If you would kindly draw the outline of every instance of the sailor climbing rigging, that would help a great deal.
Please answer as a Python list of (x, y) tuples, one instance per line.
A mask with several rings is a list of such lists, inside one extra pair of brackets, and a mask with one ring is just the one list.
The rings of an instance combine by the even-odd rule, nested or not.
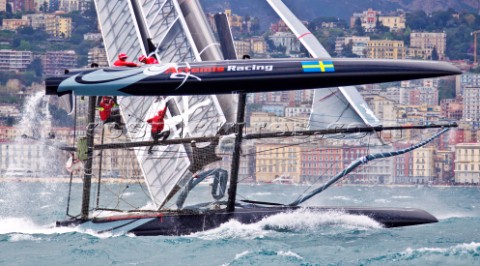
[(168, 137), (170, 133), (167, 129), (167, 131), (163, 131), (164, 127), (164, 118), (166, 114), (167, 109), (167, 105), (165, 102), (165, 105), (163, 109), (157, 112), (159, 113), (146, 121), (151, 125), (151, 136), (154, 140), (154, 144), (149, 148), (148, 153), (152, 155), (152, 150), (155, 144), (158, 143), (159, 138), (162, 138), (162, 141), (168, 138)]

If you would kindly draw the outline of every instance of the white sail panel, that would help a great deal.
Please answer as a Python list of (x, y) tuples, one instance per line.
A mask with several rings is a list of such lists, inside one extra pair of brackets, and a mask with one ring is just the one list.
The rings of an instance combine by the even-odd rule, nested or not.
[[(121, 0), (117, 1), (95, 0), (99, 20), (109, 61), (112, 65), (120, 51), (128, 54), (131, 61), (135, 61), (138, 56), (152, 49), (145, 40), (150, 39), (155, 49), (154, 53), (163, 63), (170, 62), (180, 62), (201, 61), (200, 56), (176, 0)], [(148, 147), (138, 148), (134, 150), (146, 183), (152, 200), (157, 208), (162, 207), (183, 177), (190, 175), (191, 155), (188, 145), (171, 145), (167, 146), (157, 145), (152, 155), (147, 154)], [(170, 138), (210, 136), (215, 135), (226, 122), (225, 116), (215, 95), (199, 96), (169, 97), (169, 110), (166, 117), (166, 128), (170, 129)], [(164, 100), (160, 100), (155, 97), (119, 97), (118, 101), (128, 134), (132, 141), (144, 141), (151, 140), (150, 127), (145, 121), (154, 116), (164, 103)]]

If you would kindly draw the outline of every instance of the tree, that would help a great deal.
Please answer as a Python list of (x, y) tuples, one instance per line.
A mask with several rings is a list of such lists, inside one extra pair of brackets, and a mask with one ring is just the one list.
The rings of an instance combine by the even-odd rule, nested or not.
[(349, 43), (343, 46), (343, 48), (342, 53), (343, 57), (353, 58), (358, 56), (357, 54), (353, 53), (353, 43), (351, 40)]
[(31, 46), (29, 41), (25, 40), (21, 40), (19, 45), (17, 48), (16, 46), (16, 50), (24, 51), (28, 51), (32, 50), (32, 46)]
[(419, 11), (415, 11), (406, 14), (406, 21), (409, 27), (413, 30), (425, 30), (429, 23), (427, 15), (423, 10), (417, 10)]
[(431, 60), (435, 60), (435, 61), (439, 59), (439, 57), (436, 47), (434, 46), (432, 50), (431, 56)]
[(36, 77), (42, 77), (43, 73), (43, 65), (40, 58), (35, 58), (30, 64), (27, 68), (27, 71), (31, 71), (35, 73)]
[(454, 98), (456, 97), (455, 92), (456, 94), (455, 85), (455, 80), (453, 79), (441, 79), (439, 82), (439, 86), (438, 90), (439, 96), (439, 101), (443, 99), (449, 99)]
[(355, 35), (360, 36), (364, 36), (364, 32), (365, 34), (363, 27), (362, 27), (360, 18), (357, 18), (355, 21), (355, 22), (354, 26), (352, 30)]

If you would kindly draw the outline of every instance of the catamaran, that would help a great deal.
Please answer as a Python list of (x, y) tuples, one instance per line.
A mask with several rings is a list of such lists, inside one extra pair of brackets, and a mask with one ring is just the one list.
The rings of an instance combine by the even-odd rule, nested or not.
[[(457, 75), (462, 72), (446, 62), (399, 60), (333, 59), (306, 30), (281, 2), (272, 0), (268, 2), (301, 39), (314, 58), (280, 59), (236, 59), (231, 34), (225, 17), (216, 18), (223, 57), (209, 50), (216, 47), (207, 43), (212, 34), (206, 28), (203, 14), (197, 1), (166, 1), (161, 5), (151, 5), (137, 1), (107, 1), (99, 0), (95, 2), (108, 54), (112, 56), (110, 48), (118, 46), (112, 38), (110, 28), (125, 27), (120, 33), (129, 38), (128, 28), (137, 33), (140, 49), (134, 50), (154, 55), (165, 63), (134, 68), (100, 68), (69, 70), (63, 76), (47, 78), (45, 91), (50, 95), (85, 96), (89, 99), (86, 137), (75, 147), (63, 148), (75, 152), (84, 162), (81, 213), (73, 216), (67, 211), (68, 219), (57, 222), (57, 226), (79, 226), (99, 232), (121, 232), (139, 235), (182, 235), (215, 228), (233, 219), (243, 223), (254, 223), (273, 215), (304, 209), (321, 215), (332, 210), (351, 214), (368, 216), (386, 227), (414, 225), (436, 222), (436, 218), (426, 211), (412, 208), (396, 208), (304, 206), (304, 203), (340, 180), (357, 167), (372, 160), (404, 154), (427, 144), (456, 124), (433, 124), (413, 126), (385, 127), (372, 115), (353, 85)], [(247, 199), (238, 200), (237, 187), (242, 150), (241, 145), (246, 140), (277, 138), (329, 136), (423, 128), (439, 128), (440, 132), (403, 150), (370, 154), (358, 158), (324, 183), (288, 203), (262, 201)], [(300, 90), (316, 89), (314, 99), (327, 98), (325, 94), (338, 93), (337, 106), (353, 106), (351, 113), (365, 124), (360, 126), (324, 128), (312, 123), (310, 128), (292, 131), (249, 133), (244, 132), (245, 120), (246, 93), (286, 90)], [(147, 187), (153, 208), (126, 210), (97, 207), (92, 208), (91, 199), (93, 167), (97, 152), (110, 149), (133, 149)], [(97, 96), (117, 96), (123, 128), (130, 141), (120, 142), (95, 143)], [(142, 123), (164, 105), (168, 107), (167, 123), (171, 132), (169, 138), (158, 143), (149, 139), (148, 126)], [(196, 49), (189, 50), (180, 44), (176, 51), (192, 51), (197, 60), (169, 62), (165, 60), (172, 53), (169, 44), (180, 39), (190, 42)], [(204, 202), (188, 205), (187, 200), (205, 178), (212, 178), (211, 199)], [(170, 7), (172, 12), (161, 12), (180, 18), (172, 20), (169, 16), (167, 30), (155, 41), (158, 23), (155, 8), (163, 11)], [(105, 18), (106, 14), (122, 14), (126, 24), (118, 25)], [(225, 158), (229, 158), (230, 170), (217, 165)], [(334, 113), (338, 111), (314, 106), (314, 113), (319, 111)], [(152, 155), (146, 151), (152, 145), (156, 147)], [(185, 154), (179, 158), (171, 154)], [(138, 130), (140, 123), (144, 130)], [(189, 30), (196, 30), (192, 35)]]

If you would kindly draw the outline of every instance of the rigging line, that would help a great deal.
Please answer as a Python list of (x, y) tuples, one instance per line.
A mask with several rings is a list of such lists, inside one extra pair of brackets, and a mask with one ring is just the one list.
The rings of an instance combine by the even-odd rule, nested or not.
[(406, 153), (421, 147), (427, 144), (449, 130), (450, 128), (447, 127), (438, 132), (431, 137), (407, 148), (395, 151), (389, 152), (383, 152), (372, 154), (367, 155), (359, 158), (351, 163), (349, 166), (332, 178), (322, 186), (316, 189), (309, 194), (304, 196), (300, 196), (293, 202), (288, 205), (293, 206), (297, 206), (302, 203), (321, 192), (325, 190), (332, 185), (355, 169), (360, 165), (376, 159), (385, 158), (396, 156)]
[[(258, 154), (270, 151), (281, 149), (283, 148), (297, 146), (308, 143), (310, 143), (314, 140), (310, 140), (310, 141), (301, 142), (299, 143), (295, 143), (278, 147), (277, 148), (273, 148), (257, 152), (255, 152), (242, 155), (244, 156), (248, 156), (256, 154)], [(298, 153), (296, 152), (285, 152), (288, 153)]]
[[(306, 189), (304, 191), (302, 194), (306, 193), (309, 190), (319, 181), (320, 181), (321, 177), (319, 176), (320, 177), (316, 179), (315, 182)], [(334, 165), (332, 162), (329, 167), (330, 168), (325, 169), (323, 173), (326, 173), (327, 171), (332, 169)], [(357, 147), (344, 147), (346, 148), (341, 148), (344, 149), (359, 148)], [(365, 165), (361, 165), (361, 169), (365, 169), (368, 167)], [(372, 163), (375, 164), (373, 165), (377, 164), (377, 162), (380, 163), (379, 161)], [(368, 146), (361, 146), (364, 147), (370, 147)], [(380, 146), (384, 146), (382, 145), (377, 145)], [(367, 153), (368, 155), (368, 150)], [(371, 164), (370, 166), (372, 166)]]
[[(126, 187), (119, 193), (115, 192), (112, 190), (107, 186), (104, 187), (112, 194), (117, 197), (116, 201), (117, 201), (115, 208), (119, 208), (117, 207), (121, 204), (119, 203), (122, 202), (126, 204), (135, 209), (139, 209), (141, 207), (137, 207), (132, 204), (128, 201), (123, 198), (123, 196), (125, 192), (129, 187), (129, 183), (127, 183)], [(112, 199), (111, 203), (113, 203), (115, 199)], [(108, 203), (107, 206), (109, 205)]]

